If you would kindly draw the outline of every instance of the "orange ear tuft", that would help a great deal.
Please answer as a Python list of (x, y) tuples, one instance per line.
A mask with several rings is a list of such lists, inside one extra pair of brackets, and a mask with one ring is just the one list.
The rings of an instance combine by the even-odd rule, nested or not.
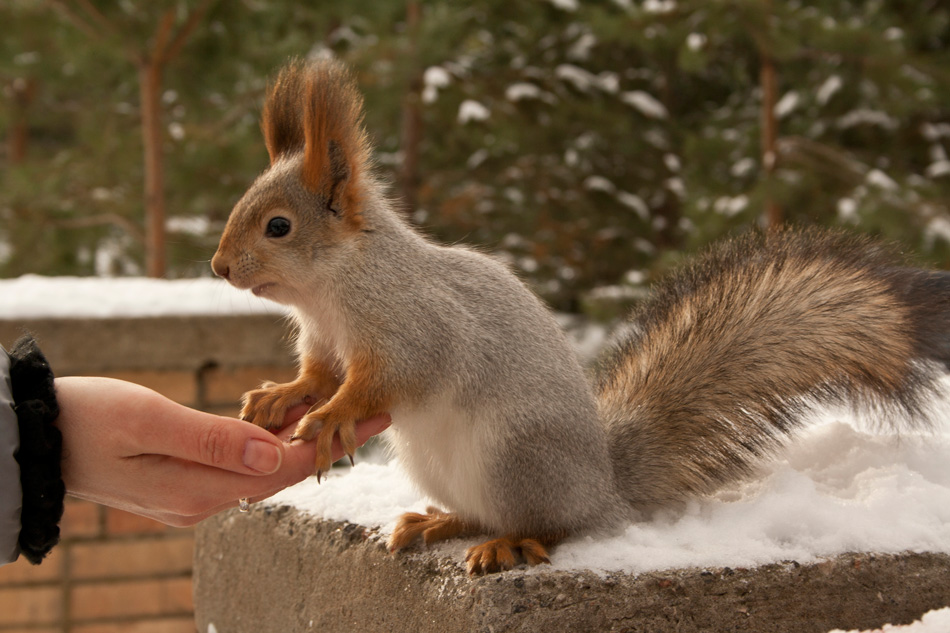
[(272, 165), (282, 156), (295, 153), (304, 149), (305, 141), (302, 106), (304, 102), (309, 69), (304, 61), (294, 60), (284, 67), (269, 87), (262, 115), (261, 127)]
[(346, 218), (356, 226), (360, 220), (359, 208), (363, 183), (370, 152), (368, 140), (362, 125), (362, 98), (349, 72), (340, 63), (328, 60), (312, 64), (306, 81), (303, 120), (303, 133), (305, 142), (302, 180), (310, 190), (325, 196), (329, 207)]

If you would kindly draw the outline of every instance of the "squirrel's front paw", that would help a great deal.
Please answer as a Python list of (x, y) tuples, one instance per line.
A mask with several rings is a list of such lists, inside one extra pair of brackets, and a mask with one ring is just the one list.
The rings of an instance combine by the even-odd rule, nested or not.
[(333, 461), (332, 456), (332, 447), (334, 436), (338, 435), (344, 452), (353, 464), (353, 455), (358, 447), (356, 435), (356, 420), (340, 420), (330, 416), (323, 417), (323, 409), (306, 414), (300, 421), (290, 441), (300, 440), (310, 440), (316, 437), (315, 471), (319, 482), (323, 474), (329, 471)]
[(252, 390), (244, 394), (240, 418), (267, 429), (283, 427), (287, 410), (295, 405), (302, 403), (313, 403), (313, 398), (305, 393), (301, 393), (294, 383), (279, 384), (267, 382), (258, 389)]

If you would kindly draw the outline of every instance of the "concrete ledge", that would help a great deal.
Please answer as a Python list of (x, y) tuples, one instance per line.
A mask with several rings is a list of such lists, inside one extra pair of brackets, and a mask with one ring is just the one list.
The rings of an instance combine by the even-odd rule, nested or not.
[(103, 318), (0, 320), (0, 343), (8, 347), (25, 332), (33, 332), (57, 374), (100, 373), (121, 370), (181, 370), (196, 371), (207, 366), (282, 365), (294, 364), (288, 335), (289, 327), (282, 317), (274, 315), (196, 316), (131, 318)]
[(928, 611), (950, 605), (950, 556), (939, 554), (874, 555), (854, 554), (807, 566), (792, 562), (753, 569), (694, 569), (636, 575), (616, 574), (604, 577), (592, 573), (520, 569), (487, 577), (469, 578), (462, 567), (459, 545), (391, 556), (375, 533), (357, 525), (319, 520), (289, 507), (258, 506), (246, 515), (231, 511), (209, 519), (198, 526), (194, 577), (198, 633), (285, 633), (301, 631), (421, 632), (514, 632), (595, 631), (821, 633), (834, 629), (875, 628), (887, 623), (909, 623)]

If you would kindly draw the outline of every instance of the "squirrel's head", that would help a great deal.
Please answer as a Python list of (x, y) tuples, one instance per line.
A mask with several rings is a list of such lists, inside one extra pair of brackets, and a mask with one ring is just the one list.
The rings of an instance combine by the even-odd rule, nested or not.
[(362, 198), (372, 176), (368, 173), (370, 149), (362, 123), (362, 99), (349, 73), (341, 64), (331, 61), (309, 62), (294, 61), (283, 69), (269, 89), (262, 116), (262, 128), (271, 166), (258, 178), (233, 209), (211, 263), (213, 271), (237, 287), (291, 305), (323, 274), (331, 274), (343, 254), (354, 247), (365, 228)]

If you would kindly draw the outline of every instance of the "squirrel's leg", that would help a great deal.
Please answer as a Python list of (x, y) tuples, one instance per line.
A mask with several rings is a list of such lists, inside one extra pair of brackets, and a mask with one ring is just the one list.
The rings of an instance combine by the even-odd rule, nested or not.
[(371, 352), (356, 355), (349, 365), (343, 382), (330, 400), (318, 409), (307, 413), (300, 421), (290, 441), (316, 438), (315, 470), (319, 479), (322, 474), (328, 471), (332, 463), (331, 450), (333, 437), (338, 433), (344, 452), (351, 458), (357, 447), (355, 426), (357, 422), (387, 411), (389, 407), (386, 387), (380, 384), (379, 364)]
[(243, 397), (243, 405), (240, 415), (241, 419), (246, 420), (267, 429), (283, 426), (286, 410), (298, 404), (305, 403), (313, 405), (324, 401), (335, 393), (339, 386), (339, 381), (329, 365), (309, 358), (303, 358), (298, 376), (293, 382), (280, 384), (266, 381), (260, 388), (245, 393)]
[(389, 551), (394, 552), (406, 547), (421, 536), (426, 545), (435, 542), (478, 532), (478, 527), (463, 520), (457, 514), (444, 512), (431, 506), (426, 509), (426, 514), (412, 513), (406, 513), (401, 516), (388, 542)]
[(469, 548), (466, 553), (466, 560), (468, 572), (473, 575), (504, 571), (512, 568), (520, 558), (532, 566), (542, 563), (550, 563), (547, 549), (557, 544), (563, 538), (559, 536), (547, 536), (535, 538), (526, 538), (515, 536), (504, 536)]

